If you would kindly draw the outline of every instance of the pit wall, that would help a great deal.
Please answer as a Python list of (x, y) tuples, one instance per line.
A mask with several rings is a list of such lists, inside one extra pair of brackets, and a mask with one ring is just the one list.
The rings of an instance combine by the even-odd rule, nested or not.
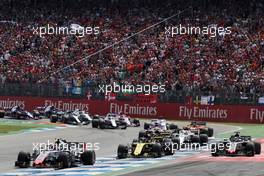
[(190, 105), (175, 103), (156, 103), (152, 104), (148, 103), (137, 103), (122, 101), (107, 101), (95, 100), (79, 99), (57, 98), (33, 97), (18, 97), (0, 96), (0, 108), (8, 107), (9, 108), (14, 106), (19, 105), (26, 109), (26, 110), (31, 111), (37, 107), (42, 106), (54, 105), (56, 107), (64, 111), (69, 110), (79, 109), (87, 111), (91, 114), (95, 114), (104, 115), (110, 112), (113, 113), (126, 114), (132, 117), (143, 118), (154, 118), (163, 117), (169, 120), (195, 120), (213, 122), (222, 122), (245, 123), (256, 123), (260, 124), (264, 123), (264, 106), (231, 105)]

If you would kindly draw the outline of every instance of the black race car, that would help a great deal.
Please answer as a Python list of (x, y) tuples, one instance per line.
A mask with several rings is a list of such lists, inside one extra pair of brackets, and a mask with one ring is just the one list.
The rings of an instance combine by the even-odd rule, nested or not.
[(35, 116), (31, 113), (27, 111), (26, 111), (20, 106), (15, 106), (10, 109), (8, 109), (5, 111), (5, 115), (4, 116), (8, 117), (6, 118), (21, 119), (33, 119), (37, 120), (40, 118), (36, 116)]
[(50, 118), (50, 120), (52, 123), (56, 123), (58, 121), (66, 124), (79, 125), (88, 125), (92, 120), (91, 116), (83, 111), (77, 109), (74, 111), (69, 111), (60, 116), (56, 115), (52, 115)]
[(108, 129), (126, 129), (127, 127), (127, 123), (123, 121), (116, 120), (116, 117), (110, 114), (106, 115), (108, 116), (102, 117), (104, 116), (95, 115), (93, 118), (92, 122), (92, 126), (93, 128)]
[(222, 141), (217, 142), (217, 143), (212, 145), (211, 152), (212, 156), (216, 157), (219, 156), (253, 156), (256, 154), (260, 154), (261, 152), (261, 144), (257, 142), (252, 140), (251, 136), (240, 136), (240, 132), (236, 132), (234, 136), (233, 134), (229, 139), (226, 139)]
[(118, 147), (117, 153), (117, 157), (118, 159), (122, 159), (130, 157), (138, 158), (145, 157), (155, 157), (153, 158), (161, 157), (167, 155), (173, 155), (175, 151), (174, 148), (174, 142), (171, 137), (167, 134), (156, 134), (158, 135), (153, 134), (145, 133), (144, 137), (142, 136), (138, 139), (134, 139), (132, 143), (133, 144), (125, 145), (120, 144)]
[(53, 117), (57, 117), (59, 118), (65, 114), (66, 113), (62, 111), (55, 107), (56, 106), (51, 105), (50, 106), (38, 107), (41, 117), (42, 116), (49, 118)]
[(50, 168), (61, 169), (73, 167), (77, 166), (79, 164), (87, 165), (91, 165), (95, 164), (96, 156), (94, 151), (87, 150), (83, 150), (82, 152), (78, 150), (76, 151), (72, 151), (71, 148), (78, 146), (78, 149), (85, 149), (85, 143), (73, 142), (68, 142), (65, 140), (58, 139), (54, 144), (54, 146), (48, 146), (44, 149), (35, 150), (32, 154), (21, 151), (18, 155), (17, 160), (15, 163), (15, 166), (21, 168), (26, 168), (30, 167), (39, 168)]

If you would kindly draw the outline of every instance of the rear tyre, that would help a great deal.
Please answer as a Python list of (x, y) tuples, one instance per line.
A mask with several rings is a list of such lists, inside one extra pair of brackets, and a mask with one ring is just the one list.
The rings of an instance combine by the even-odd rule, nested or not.
[(214, 132), (213, 128), (208, 128), (208, 137), (213, 137)]
[(140, 125), (140, 121), (138, 119), (134, 119), (134, 123), (136, 127), (139, 127)]
[(117, 158), (119, 159), (123, 159), (128, 157), (128, 147), (125, 145), (121, 145), (121, 143), (118, 147), (117, 154)]
[(138, 137), (138, 139), (140, 139), (144, 137), (145, 135), (145, 131), (140, 131)]
[(92, 120), (92, 128), (98, 128), (98, 120)]
[(56, 123), (58, 121), (58, 117), (54, 116), (51, 116), (50, 119), (51, 124), (52, 123)]
[(219, 156), (218, 151), (219, 153), (218, 149), (218, 145), (216, 144), (212, 144), (211, 149), (211, 155), (215, 157), (218, 157)]
[(105, 123), (103, 121), (99, 121), (99, 128), (101, 129), (105, 129)]
[(208, 136), (205, 134), (200, 134), (199, 138), (200, 136), (200, 144), (203, 145), (208, 143)]
[(96, 156), (95, 151), (84, 151), (81, 155), (81, 157), (80, 158), (83, 165), (94, 165), (96, 160)]
[(159, 143), (155, 143), (154, 145), (153, 143), (152, 150), (153, 153), (155, 158), (158, 158), (162, 156), (162, 148), (160, 144)]
[(178, 128), (178, 126), (174, 124), (170, 124), (169, 127), (170, 130), (177, 130)]
[(148, 130), (150, 128), (150, 124), (148, 123), (144, 123), (144, 130)]
[(249, 142), (249, 143), (246, 144), (246, 149), (245, 147), (246, 152), (246, 156), (253, 157), (255, 154), (254, 143)]
[(137, 143), (138, 141), (138, 139), (133, 139), (132, 143)]
[(257, 142), (254, 142), (255, 154), (261, 154), (261, 144)]
[(196, 143), (200, 143), (200, 139), (199, 136), (195, 135), (194, 135), (192, 136), (191, 137), (190, 142), (194, 144)]

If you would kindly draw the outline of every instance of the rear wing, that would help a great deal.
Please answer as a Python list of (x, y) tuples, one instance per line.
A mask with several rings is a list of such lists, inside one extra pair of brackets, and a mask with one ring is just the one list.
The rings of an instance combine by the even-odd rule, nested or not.
[(202, 125), (206, 126), (206, 122), (200, 121), (193, 121), (192, 120), (191, 125)]
[(251, 141), (252, 140), (251, 136), (241, 136), (239, 137), (245, 141)]

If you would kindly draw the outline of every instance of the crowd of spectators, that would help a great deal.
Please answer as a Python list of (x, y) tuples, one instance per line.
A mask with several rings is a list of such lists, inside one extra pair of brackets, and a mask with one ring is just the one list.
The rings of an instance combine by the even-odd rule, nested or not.
[[(0, 8), (0, 84), (11, 83), (51, 84), (55, 86), (68, 87), (74, 85), (89, 87), (100, 84), (110, 84), (114, 82), (125, 84), (166, 84), (166, 90), (189, 90), (217, 92), (218, 91), (255, 93), (264, 93), (264, 4), (259, 1), (214, 1), (218, 3), (203, 1), (198, 1), (190, 8), (179, 15), (161, 24), (90, 57), (88, 56), (133, 34), (164, 19), (177, 13), (189, 5), (181, 1), (128, 1), (106, 2), (75, 1), (69, 4), (56, 1), (35, 2), (23, 0), (18, 2), (14, 0), (13, 4), (3, 3)], [(220, 26), (230, 26), (232, 34), (213, 37), (202, 35), (179, 35), (172, 37), (165, 35), (165, 26), (176, 25), (180, 24), (195, 26), (206, 26), (216, 24)], [(46, 35), (42, 37), (33, 33), (33, 28), (47, 25), (68, 26), (73, 23), (83, 26), (99, 27), (100, 35), (87, 35), (80, 37), (73, 35)]]

